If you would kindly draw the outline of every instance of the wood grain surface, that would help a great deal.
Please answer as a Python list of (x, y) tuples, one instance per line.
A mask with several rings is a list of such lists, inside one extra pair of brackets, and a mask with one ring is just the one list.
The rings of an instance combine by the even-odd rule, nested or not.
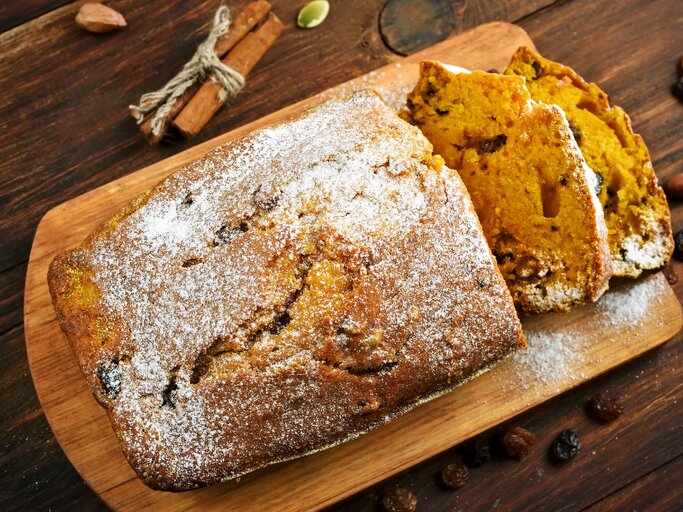
[[(525, 33), (513, 24), (491, 23), (462, 34), (381, 69), (296, 104), (80, 196), (49, 211), (39, 224), (32, 248), (26, 282), (24, 322), (30, 368), (43, 409), (65, 453), (82, 476), (107, 504), (118, 510), (187, 510), (197, 505), (206, 510), (219, 510), (229, 505), (240, 510), (310, 510), (324, 507), (448, 448), (539, 403), (661, 344), (679, 331), (683, 322), (680, 305), (661, 274), (628, 285), (644, 294), (650, 283), (664, 281), (663, 292), (644, 319), (614, 324), (600, 305), (610, 299), (608, 294), (601, 303), (562, 314), (527, 317), (523, 326), (530, 339), (536, 332), (572, 334), (570, 350), (580, 356), (575, 359), (564, 356), (568, 369), (554, 368), (545, 379), (537, 379), (538, 368), (516, 361), (508, 362), (450, 394), (418, 408), (390, 424), (341, 447), (263, 470), (240, 481), (182, 494), (159, 493), (146, 488), (127, 465), (103, 410), (94, 403), (56, 320), (46, 283), (47, 267), (58, 251), (77, 245), (99, 224), (162, 178), (211, 149), (254, 130), (287, 119), (327, 98), (372, 86), (390, 98), (416, 83), (419, 61), (429, 58), (473, 69), (503, 68), (519, 45), (534, 46)], [(549, 358), (547, 365), (560, 363)]]
[[(126, 106), (166, 81), (202, 39), (218, 0), (170, 0), (166, 2), (106, 1), (126, 16), (130, 27), (119, 33), (100, 37), (77, 30), (72, 23), (79, 3), (60, 0), (9, 0), (0, 6), (0, 82), (4, 96), (0, 104), (0, 180), (0, 350), (0, 389), (3, 393), (0, 426), (0, 509), (6, 510), (99, 510), (105, 507), (79, 476), (59, 448), (40, 408), (28, 370), (21, 317), (27, 259), (37, 222), (49, 208), (107, 182), (398, 58), (380, 39), (377, 19), (385, 0), (345, 0), (343, 9), (333, 5), (329, 19), (316, 30), (299, 31), (293, 23), (301, 1), (274, 0), (274, 8), (288, 28), (250, 77), (250, 82), (239, 98), (215, 117), (196, 141), (149, 149), (128, 117)], [(334, 507), (339, 510), (376, 510), (376, 500), (384, 490), (398, 484), (410, 487), (419, 497), (421, 510), (509, 510), (550, 507), (554, 510), (579, 510), (637, 488), (633, 503), (651, 503), (651, 510), (683, 510), (683, 486), (680, 471), (667, 477), (667, 467), (683, 453), (683, 427), (681, 357), (683, 345), (680, 335), (663, 347), (514, 419), (515, 423), (530, 427), (545, 447), (559, 431), (570, 426), (591, 434), (580, 457), (564, 467), (550, 467), (541, 450), (523, 463), (495, 461), (473, 472), (469, 485), (455, 492), (438, 487), (434, 474), (458, 455), (449, 450)], [(559, 0), (452, 0), (456, 30), (463, 30), (491, 20), (515, 21), (525, 28), (545, 55), (572, 65), (589, 80), (598, 81), (614, 100), (630, 112), (636, 130), (645, 137), (661, 182), (683, 169), (683, 108), (669, 92), (683, 47), (683, 6), (679, 0)], [(624, 397), (627, 409), (622, 419), (607, 428), (594, 424), (580, 409), (585, 398), (602, 389)], [(671, 202), (674, 230), (683, 229), (683, 202)], [(663, 499), (658, 477), (672, 483)], [(230, 6), (239, 9), (247, 0), (229, 0)], [(683, 297), (683, 281), (674, 286), (678, 298)]]

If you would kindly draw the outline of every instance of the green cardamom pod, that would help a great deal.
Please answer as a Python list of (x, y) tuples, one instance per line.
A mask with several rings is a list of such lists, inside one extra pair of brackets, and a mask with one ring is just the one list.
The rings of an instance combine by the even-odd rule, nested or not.
[(321, 24), (326, 18), (329, 12), (329, 4), (327, 0), (313, 0), (305, 5), (299, 12), (297, 19), (298, 26), (302, 28), (314, 28)]

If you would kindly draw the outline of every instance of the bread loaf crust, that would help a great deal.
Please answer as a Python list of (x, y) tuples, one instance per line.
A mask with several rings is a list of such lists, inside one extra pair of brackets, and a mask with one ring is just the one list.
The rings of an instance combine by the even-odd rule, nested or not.
[(468, 195), (457, 175), (431, 154), (431, 147), (417, 129), (400, 120), (372, 91), (361, 91), (347, 98), (330, 101), (296, 119), (223, 146), (170, 176), (101, 226), (79, 247), (60, 254), (51, 265), (48, 278), (57, 315), (94, 395), (105, 408), (129, 463), (148, 486), (165, 490), (184, 490), (230, 479), (262, 467), (329, 447), (383, 424), (412, 407), (454, 387), (525, 343), (510, 295), (489, 251)]

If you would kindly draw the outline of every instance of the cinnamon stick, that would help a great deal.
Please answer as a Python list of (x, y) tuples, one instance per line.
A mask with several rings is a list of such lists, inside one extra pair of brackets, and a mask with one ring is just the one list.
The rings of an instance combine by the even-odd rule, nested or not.
[[(218, 57), (222, 58), (240, 41), (270, 12), (271, 4), (264, 0), (257, 0), (247, 4), (231, 23), (230, 31), (216, 42), (214, 50)], [(201, 87), (201, 82), (197, 82), (186, 90), (182, 96), (176, 100), (169, 113), (162, 121), (162, 126), (158, 135), (152, 133), (152, 123), (153, 113), (138, 126), (140, 130), (150, 145), (156, 145), (164, 138), (171, 126), (173, 120)]]
[(271, 5), (268, 1), (262, 0), (257, 0), (247, 4), (244, 8), (232, 22), (228, 34), (220, 38), (216, 43), (215, 48), (215, 53), (221, 59), (268, 14), (271, 9)]
[[(284, 26), (275, 14), (270, 13), (267, 21), (255, 31), (248, 34), (233, 48), (223, 60), (223, 63), (231, 67), (236, 71), (246, 77), (266, 52), (274, 43), (283, 31)], [(183, 136), (190, 138), (195, 137), (220, 108), (222, 103), (219, 98), (220, 88), (213, 80), (207, 79), (191, 100), (187, 104), (183, 110), (178, 114), (173, 123)]]

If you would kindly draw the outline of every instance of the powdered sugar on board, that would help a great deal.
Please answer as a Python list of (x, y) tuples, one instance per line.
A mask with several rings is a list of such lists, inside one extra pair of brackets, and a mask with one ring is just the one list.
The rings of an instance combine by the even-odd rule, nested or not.
[[(587, 359), (585, 355), (595, 353), (592, 347), (601, 343), (603, 332), (606, 326), (617, 336), (624, 347), (638, 344), (642, 336), (641, 328), (649, 312), (656, 309), (660, 305), (668, 284), (661, 275), (652, 275), (634, 282), (622, 285), (606, 293), (597, 303), (578, 308), (569, 313), (559, 313), (523, 319), (524, 330), (529, 344), (528, 349), (517, 352), (505, 364), (510, 365), (512, 371), (504, 375), (514, 375), (514, 379), (503, 381), (494, 374), (493, 379), (504, 390), (521, 390), (546, 389), (556, 383), (558, 389), (566, 387), (567, 382), (580, 382), (586, 379), (586, 367), (596, 360)], [(566, 316), (566, 322), (550, 322), (546, 320), (551, 316)]]

